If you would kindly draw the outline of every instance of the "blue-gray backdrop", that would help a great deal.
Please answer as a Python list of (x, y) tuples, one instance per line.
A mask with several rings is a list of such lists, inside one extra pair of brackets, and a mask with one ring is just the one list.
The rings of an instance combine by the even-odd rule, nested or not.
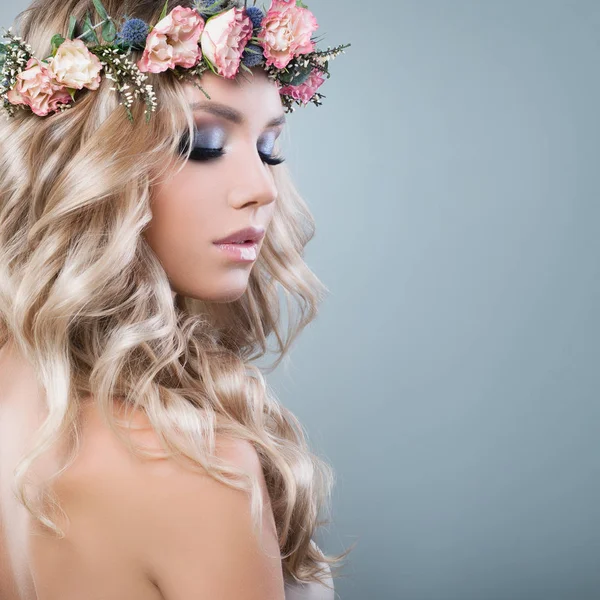
[[(357, 544), (336, 587), (341, 600), (597, 600), (600, 596), (600, 381), (596, 363), (600, 355), (599, 175), (600, 101), (600, 3), (596, 0), (377, 0), (305, 0), (318, 18), (324, 46), (351, 41), (353, 47), (331, 64), (332, 78), (323, 86), (324, 106), (297, 110), (290, 118), (285, 152), (300, 189), (317, 219), (317, 235), (307, 249), (307, 260), (331, 291), (318, 317), (294, 346), (290, 362), (267, 377), (282, 399), (303, 421), (316, 450), (333, 464), (337, 476), (331, 524), (318, 540), (329, 553)], [(27, 1), (1, 4), (2, 23), (9, 23)]]

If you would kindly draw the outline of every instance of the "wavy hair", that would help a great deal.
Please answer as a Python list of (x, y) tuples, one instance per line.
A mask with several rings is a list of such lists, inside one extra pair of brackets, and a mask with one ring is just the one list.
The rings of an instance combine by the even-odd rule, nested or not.
[[(0, 345), (12, 340), (34, 367), (45, 392), (47, 416), (14, 473), (15, 492), (29, 513), (60, 537), (65, 537), (47, 510), (60, 508), (50, 484), (76, 459), (80, 437), (79, 410), (87, 398), (95, 402), (112, 431), (138, 456), (157, 457), (133, 443), (127, 432), (131, 425), (113, 414), (115, 398), (133, 414), (137, 409), (146, 413), (166, 456), (199, 466), (221, 483), (250, 492), (253, 519), (258, 532), (261, 525), (263, 504), (257, 481), (219, 460), (214, 453), (217, 434), (251, 441), (260, 457), (276, 522), (284, 575), (302, 581), (325, 581), (324, 562), (336, 570), (350, 550), (338, 555), (323, 555), (311, 540), (316, 529), (328, 522), (334, 474), (330, 466), (310, 450), (306, 433), (297, 418), (277, 400), (258, 367), (251, 363), (268, 352), (268, 337), (276, 338), (274, 369), (280, 363), (298, 334), (316, 317), (318, 306), (328, 290), (303, 261), (303, 250), (314, 234), (314, 220), (283, 165), (272, 168), (279, 194), (276, 210), (244, 296), (230, 303), (213, 303), (173, 294), (166, 273), (141, 233), (151, 219), (151, 194), (162, 178), (184, 166), (187, 159), (176, 151), (183, 135), (193, 136), (194, 121), (181, 80), (168, 72), (148, 75), (157, 95), (158, 109), (145, 124), (143, 101), (133, 104), (133, 125), (106, 77), (95, 92), (84, 94), (67, 110), (44, 119), (19, 110), (14, 118), (0, 121)], [(35, 56), (49, 56), (51, 35), (67, 32), (70, 14), (82, 22), (88, 10), (93, 12), (92, 0), (36, 0), (16, 18), (15, 32), (31, 45)], [(66, 436), (72, 443), (59, 471), (30, 494), (28, 474), (34, 462)], [(155, 24), (163, 6), (162, 0), (103, 1), (112, 18), (136, 17)], [(286, 300), (288, 329), (281, 327), (280, 291)], [(192, 0), (178, 0), (174, 5), (193, 6)]]

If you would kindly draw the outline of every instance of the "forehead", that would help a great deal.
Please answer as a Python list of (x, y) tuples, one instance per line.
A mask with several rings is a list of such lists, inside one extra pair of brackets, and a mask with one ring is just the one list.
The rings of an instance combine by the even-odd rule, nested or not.
[[(198, 82), (210, 97), (210, 100), (194, 84), (186, 83), (186, 96), (191, 105), (209, 105), (213, 102), (227, 105), (239, 112), (249, 121), (269, 121), (284, 114), (278, 87), (276, 83), (268, 78), (265, 71), (252, 69), (252, 73), (242, 72), (234, 79), (227, 79), (210, 72), (203, 73)], [(202, 109), (196, 108), (195, 113), (202, 113)]]

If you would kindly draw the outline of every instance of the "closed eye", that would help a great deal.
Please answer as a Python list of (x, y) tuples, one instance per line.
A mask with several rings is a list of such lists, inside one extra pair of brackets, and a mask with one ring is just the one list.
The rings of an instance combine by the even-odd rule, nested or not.
[(284, 162), (285, 158), (280, 156), (276, 156), (268, 155), (264, 154), (259, 151), (259, 154), (261, 158), (266, 164), (273, 165), (273, 166), (278, 165)]
[[(192, 149), (189, 159), (197, 161), (204, 162), (217, 159), (223, 156), (225, 153), (222, 148), (209, 148), (195, 147)], [(269, 155), (258, 151), (259, 156), (264, 163), (274, 166), (281, 164), (285, 161), (285, 157)]]

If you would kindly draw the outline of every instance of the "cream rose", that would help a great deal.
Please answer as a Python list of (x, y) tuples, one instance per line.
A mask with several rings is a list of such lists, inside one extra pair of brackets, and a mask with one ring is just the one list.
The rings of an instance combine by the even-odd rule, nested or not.
[(92, 90), (98, 89), (101, 81), (101, 75), (99, 74), (103, 67), (98, 58), (90, 51), (82, 40), (72, 40), (66, 39), (58, 48), (55, 56), (48, 59), (50, 73), (58, 83), (66, 87), (77, 89), (86, 88)]

